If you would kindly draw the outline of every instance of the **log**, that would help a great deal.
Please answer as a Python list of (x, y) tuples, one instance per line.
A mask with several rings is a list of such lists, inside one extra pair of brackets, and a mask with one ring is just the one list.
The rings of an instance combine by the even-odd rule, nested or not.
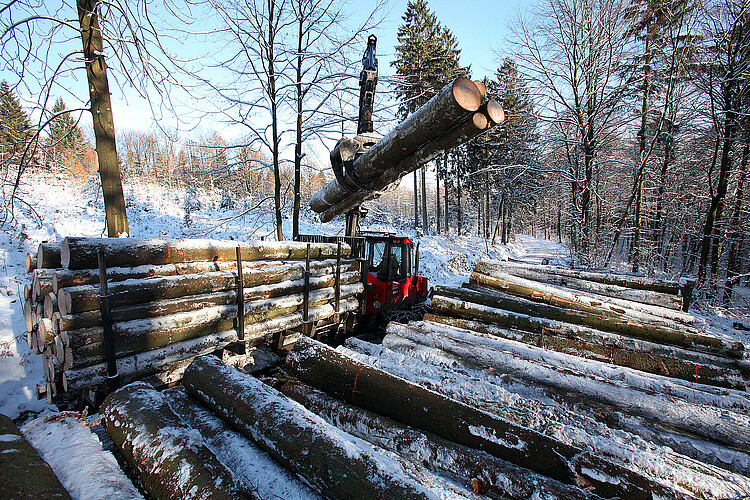
[[(182, 342), (174, 343), (160, 349), (156, 349), (117, 359), (118, 374), (125, 380), (140, 378), (162, 370), (175, 363), (198, 356), (208, 354), (223, 348), (232, 343), (237, 342), (238, 338), (236, 330), (228, 330)], [(63, 374), (63, 389), (67, 392), (76, 392), (88, 387), (96, 386), (105, 382), (107, 377), (107, 363), (101, 363), (83, 368), (66, 370)]]
[(512, 262), (494, 261), (490, 263), (483, 261), (478, 263), (474, 270), (481, 273), (491, 275), (493, 270), (501, 270), (506, 273), (519, 277), (540, 282), (588, 292), (606, 296), (644, 303), (680, 311), (683, 307), (683, 296), (647, 290), (628, 288), (619, 285), (615, 285), (555, 274), (550, 266), (542, 266), (522, 265)]
[(241, 487), (233, 475), (208, 448), (200, 437), (171, 410), (161, 394), (145, 383), (137, 382), (124, 387), (108, 396), (102, 404), (100, 410), (107, 433), (128, 461), (136, 470), (145, 490), (155, 499), (190, 498), (212, 498), (222, 499), (245, 498), (257, 498)]
[[(651, 491), (669, 496), (664, 488), (621, 467), (549, 437), (472, 407), (347, 357), (320, 343), (302, 336), (287, 357), (287, 368), (299, 379), (347, 402), (468, 447), (487, 452), (494, 456), (568, 484), (586, 484), (591, 492), (603, 497), (620, 496), (624, 498), (652, 498)], [(608, 481), (601, 478), (618, 478)]]
[[(104, 250), (107, 263), (112, 267), (133, 267), (148, 263), (152, 265), (161, 265), (194, 261), (236, 261), (236, 247), (240, 247), (242, 260), (300, 260), (306, 257), (307, 243), (290, 241), (277, 242), (249, 241), (244, 242), (213, 240), (153, 240), (130, 238), (91, 238), (69, 237), (63, 240), (61, 252), (62, 265), (63, 269), (93, 269), (98, 267), (97, 251), (100, 247)], [(337, 244), (315, 243), (311, 245), (311, 258), (319, 259), (336, 257), (337, 253)], [(344, 256), (349, 257), (352, 248), (344, 243), (342, 250)]]
[[(215, 332), (231, 329), (235, 324), (237, 310), (235, 305), (202, 308), (204, 309), (160, 317), (113, 324), (115, 338), (115, 356), (121, 357), (187, 340)], [(92, 328), (68, 331), (69, 345), (73, 353), (69, 360), (66, 354), (66, 368), (77, 368), (102, 362), (105, 356), (104, 347), (104, 333), (101, 326)], [(303, 293), (289, 296), (255, 301), (245, 303), (245, 331), (251, 326), (263, 323), (280, 316), (288, 316), (301, 309), (303, 302)], [(330, 287), (311, 291), (309, 298), (311, 307), (321, 306), (332, 301), (336, 290)], [(362, 282), (341, 286), (342, 298), (348, 298), (360, 293), (363, 289)]]
[[(112, 267), (107, 269), (107, 277), (109, 283), (131, 279), (139, 279), (152, 277), (207, 273), (212, 272), (237, 272), (237, 261), (216, 261), (185, 262), (161, 265), (139, 265), (135, 267)], [(100, 283), (98, 267), (97, 269), (80, 269), (76, 270), (58, 269), (54, 270), (52, 286), (55, 294), (62, 288)], [(251, 261), (242, 264), (245, 269), (271, 266), (284, 264), (284, 261)]]
[[(714, 355), (737, 359), (742, 359), (744, 355), (744, 346), (740, 343), (728, 342), (709, 336), (684, 332), (658, 326), (643, 324), (614, 317), (588, 314), (581, 311), (568, 310), (564, 308), (515, 298), (483, 289), (479, 291), (474, 289), (443, 287), (437, 286), (434, 291), (437, 296), (433, 298), (432, 307), (440, 313), (494, 323), (496, 315), (491, 309), (499, 309), (580, 325), (604, 331), (608, 331), (657, 343), (663, 343), (706, 352)], [(476, 309), (476, 304), (491, 308), (482, 308)], [(452, 301), (444, 300), (449, 298), (456, 299)]]
[(57, 242), (47, 242), (38, 244), (36, 268), (39, 269), (54, 269), (62, 267), (61, 264), (61, 243)]
[(351, 438), (263, 383), (228, 366), (215, 357), (202, 357), (195, 359), (185, 371), (183, 385), (187, 391), (253, 441), (282, 465), (301, 477), (317, 491), (331, 499), (374, 498), (430, 498), (420, 485), (408, 482), (383, 456), (375, 456), (353, 443)]
[[(546, 272), (553, 273), (560, 276), (563, 276), (628, 288), (653, 291), (661, 293), (677, 295), (684, 295), (684, 290), (690, 284), (685, 284), (675, 281), (651, 279), (639, 276), (628, 275), (612, 273), (604, 273), (574, 269), (569, 269), (552, 266), (542, 266), (532, 265), (532, 269), (542, 269)], [(483, 261), (487, 265), (496, 265), (496, 267), (501, 269), (505, 264), (504, 262), (494, 261)], [(514, 263), (515, 266), (523, 266), (523, 264), (518, 263)]]
[[(554, 385), (599, 401), (614, 405), (622, 409), (745, 451), (750, 451), (750, 436), (746, 433), (750, 425), (750, 416), (737, 413), (727, 408), (743, 402), (739, 394), (727, 394), (727, 398), (734, 396), (731, 401), (720, 406), (721, 397), (695, 393), (695, 399), (687, 399), (692, 393), (668, 386), (663, 388), (653, 383), (642, 389), (627, 384), (636, 381), (635, 375), (626, 373), (622, 384), (619, 377), (607, 376), (607, 369), (590, 362), (585, 366), (573, 356), (557, 354), (552, 358), (542, 350), (497, 338), (488, 338), (479, 334), (446, 327), (434, 332), (427, 329), (418, 329), (392, 323), (388, 330), (411, 340), (442, 349), (471, 361), (545, 385)], [(746, 398), (742, 410), (746, 411), (748, 402)], [(577, 364), (582, 370), (576, 370)], [(661, 392), (652, 392), (661, 388)]]
[(288, 381), (279, 389), (282, 393), (298, 402), (333, 425), (348, 433), (403, 456), (417, 463), (423, 463), (434, 471), (447, 474), (459, 484), (464, 483), (478, 493), (498, 499), (525, 499), (535, 497), (547, 497), (573, 499), (592, 499), (600, 497), (588, 494), (576, 487), (564, 484), (479, 451), (456, 444), (448, 440), (410, 428), (393, 420), (339, 401), (323, 392), (301, 383)]
[(298, 477), (286, 469), (253, 444), (251, 440), (232, 428), (225, 421), (202, 405), (186, 391), (185, 387), (177, 386), (166, 389), (162, 393), (170, 408), (187, 424), (198, 432), (212, 452), (243, 481), (254, 488), (260, 497), (266, 499), (278, 498), (280, 500), (293, 498), (299, 500), (321, 500), (320, 496), (316, 493)]
[[(236, 274), (229, 272), (210, 272), (212, 273), (169, 276), (115, 282), (109, 288), (111, 306), (115, 308), (161, 300), (226, 291), (237, 290)], [(58, 308), (62, 315), (73, 314), (100, 309), (99, 287), (92, 285), (77, 286), (58, 290)], [(250, 269), (243, 273), (244, 287), (249, 288), (303, 279), (305, 271), (304, 264), (294, 263), (273, 266), (266, 268)], [(333, 274), (335, 267), (335, 260), (324, 260), (311, 263), (311, 275), (317, 277)], [(358, 269), (359, 263), (349, 259), (342, 270), (351, 271)]]
[[(352, 337), (340, 348), (343, 353), (369, 365), (387, 371), (412, 382), (431, 387), (448, 396), (561, 440), (624, 465), (644, 476), (658, 481), (676, 490), (694, 494), (698, 498), (727, 498), (742, 497), (750, 492), (750, 480), (743, 475), (733, 474), (723, 469), (705, 464), (712, 463), (725, 468), (729, 463), (744, 471), (750, 463), (746, 454), (718, 445), (701, 441), (693, 435), (687, 438), (693, 446), (694, 460), (673, 452), (669, 446), (678, 441), (670, 439), (675, 435), (642, 418), (624, 414), (612, 407), (584, 399), (560, 389), (543, 386), (491, 370), (436, 348), (429, 347), (387, 333), (381, 345), (370, 344)], [(665, 440), (667, 447), (654, 445)]]
[(54, 498), (67, 499), (71, 498), (51, 469), (22, 435), (11, 419), (4, 415), (0, 415), (0, 461), (0, 498), (12, 499), (31, 498), (41, 498), (50, 499)]
[(32, 283), (32, 300), (35, 302), (43, 301), (45, 296), (52, 291), (52, 276), (45, 273), (41, 273), (37, 271), (33, 274)]
[[(367, 184), (383, 170), (396, 164), (419, 149), (423, 145), (436, 138), (455, 126), (481, 106), (481, 95), (475, 84), (467, 78), (459, 77), (439, 91), (433, 98), (413, 113), (359, 157), (354, 160), (350, 174), (355, 178), (350, 180), (359, 185)], [(349, 190), (334, 179), (311, 197), (310, 204), (312, 210), (320, 213), (339, 203), (349, 194)]]
[[(198, 310), (206, 307), (224, 305), (236, 304), (237, 300), (236, 291), (231, 291), (161, 300), (121, 307), (112, 309), (113, 322), (117, 323), (152, 317), (159, 317), (177, 313)], [(269, 299), (303, 292), (304, 286), (304, 280), (300, 279), (244, 289), (244, 301), (248, 302), (265, 298)], [(101, 326), (101, 315), (99, 310), (95, 310), (73, 314), (63, 315), (58, 313), (53, 316), (53, 321), (57, 324), (56, 328), (60, 331), (66, 331)], [(335, 274), (310, 278), (311, 290), (330, 287), (335, 285)], [(341, 285), (347, 285), (360, 281), (360, 274), (356, 270), (341, 274)]]
[(46, 318), (52, 318), (57, 311), (57, 296), (54, 292), (50, 291), (49, 293), (44, 296), (44, 314)]
[[(544, 348), (627, 367), (642, 371), (719, 387), (731, 388), (744, 391), (748, 387), (745, 378), (746, 372), (737, 362), (676, 348), (666, 348), (659, 345), (643, 341), (636, 341), (617, 335), (546, 319), (497, 310), (497, 316), (503, 323), (490, 324), (464, 319), (426, 313), (423, 320), (427, 322), (446, 325), (505, 338)], [(515, 329), (510, 330), (501, 326)]]
[(31, 252), (26, 254), (25, 267), (27, 273), (30, 273), (36, 269), (37, 269), (36, 260), (37, 262), (37, 254), (35, 253), (31, 253)]
[(381, 190), (385, 189), (405, 175), (437, 157), (446, 151), (475, 137), (488, 129), (491, 123), (484, 113), (478, 112), (472, 115), (466, 120), (433, 141), (427, 143), (411, 155), (403, 159), (394, 165), (384, 170), (374, 178), (367, 187), (346, 195), (339, 201), (323, 211), (320, 217), (322, 222), (330, 221), (339, 214), (344, 213), (368, 200), (379, 196)]
[(24, 320), (26, 331), (30, 334), (37, 322), (35, 310), (35, 304), (29, 300), (25, 300), (23, 307)]
[(660, 307), (657, 312), (656, 307), (632, 302), (580, 293), (495, 271), (491, 276), (474, 271), (471, 276), (470, 283), (479, 285), (533, 301), (570, 309), (578, 310), (591, 314), (625, 319), (693, 333), (699, 333), (697, 329), (685, 325), (691, 321), (683, 320), (684, 314)]

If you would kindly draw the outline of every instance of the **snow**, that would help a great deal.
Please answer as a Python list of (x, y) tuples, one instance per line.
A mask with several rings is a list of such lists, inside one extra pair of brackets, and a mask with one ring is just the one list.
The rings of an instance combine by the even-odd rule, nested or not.
[[(60, 241), (67, 236), (101, 237), (105, 228), (101, 189), (96, 176), (82, 185), (37, 175), (30, 183), (24, 178), (19, 194), (30, 206), (16, 209), (14, 221), (0, 228), (0, 412), (21, 423), (23, 433), (49, 463), (74, 498), (139, 498), (138, 493), (121, 474), (114, 458), (91, 431), (74, 416), (58, 413), (56, 408), (36, 399), (36, 385), (43, 383), (42, 357), (33, 354), (27, 346), (21, 299), (24, 284), (31, 279), (25, 271), (25, 257), (43, 241)], [(739, 481), (737, 474), (726, 473), (726, 481), (716, 481), (712, 475), (716, 469), (675, 453), (666, 447), (652, 444), (640, 436), (604, 425), (584, 410), (582, 415), (552, 397), (546, 389), (525, 385), (497, 374), (477, 373), (469, 375), (453, 365), (454, 372), (447, 373), (437, 366), (438, 356), (428, 362), (386, 350), (397, 359), (394, 369), (452, 397), (481, 399), (486, 410), (497, 409), (501, 401), (510, 413), (517, 412), (527, 426), (608, 456), (646, 468), (664, 481), (685, 485), (685, 489), (712, 498), (747, 495), (750, 480)], [(160, 186), (125, 184), (131, 236), (141, 238), (205, 238), (242, 241), (274, 238), (272, 214), (246, 211), (254, 203), (240, 201), (233, 210), (220, 209), (220, 194), (199, 193), (201, 209), (191, 211), (188, 223), (184, 193), (174, 193)], [(420, 273), (428, 277), (431, 285), (461, 286), (479, 260), (514, 260), (563, 266), (571, 261), (568, 252), (562, 245), (521, 235), (507, 245), (493, 246), (471, 234), (420, 236), (412, 228), (395, 225), (365, 218), (362, 229), (403, 234), (420, 241)], [(233, 456), (229, 444), (214, 443), (212, 448), (225, 463), (244, 462), (246, 479), (259, 488), (267, 486), (272, 498), (316, 498), (309, 488), (283, 479), (270, 480), (273, 476), (249, 447)], [(750, 472), (750, 459), (744, 454), (683, 435), (661, 431), (678, 447), (692, 448)], [(696, 323), (723, 340), (738, 340), (750, 347), (750, 332), (733, 328), (733, 319), (704, 313), (696, 315)], [(300, 232), (342, 235), (344, 223), (341, 217), (321, 225), (304, 209)], [(434, 475), (434, 492), (446, 487), (445, 497), (459, 497), (466, 493)], [(643, 425), (640, 418), (619, 414), (620, 423), (636, 427)], [(385, 453), (387, 467), (396, 467), (397, 459)], [(708, 472), (688, 476), (697, 463)], [(285, 236), (291, 235), (291, 219), (284, 219)], [(523, 403), (536, 410), (521, 416)], [(653, 431), (644, 427), (644, 436)]]

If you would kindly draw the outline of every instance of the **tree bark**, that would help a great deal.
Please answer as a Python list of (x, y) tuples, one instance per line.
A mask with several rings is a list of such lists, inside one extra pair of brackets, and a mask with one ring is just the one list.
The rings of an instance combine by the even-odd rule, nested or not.
[[(487, 452), (499, 458), (569, 484), (590, 484), (594, 493), (603, 496), (621, 495), (628, 498), (652, 498), (643, 488), (645, 481), (639, 484), (624, 479), (634, 474), (597, 457), (583, 454), (578, 449), (490, 414), (464, 404), (347, 357), (320, 343), (307, 338), (301, 338), (287, 359), (287, 368), (302, 381), (323, 390), (347, 402), (425, 431), (430, 432), (459, 444)], [(600, 481), (600, 477), (617, 477), (621, 480), (616, 484)]]
[(55, 269), (61, 267), (61, 243), (57, 242), (47, 242), (45, 243), (40, 243), (37, 250), (36, 267), (38, 269)]
[(252, 377), (244, 375), (213, 357), (201, 357), (194, 360), (184, 373), (183, 384), (188, 392), (221, 416), (280, 463), (303, 478), (309, 485), (328, 498), (347, 500), (354, 498), (427, 498), (421, 488), (400, 478), (397, 473), (383, 466), (383, 457), (375, 457), (352, 443), (341, 433), (265, 384)]
[(107, 73), (107, 69), (102, 36), (99, 25), (97, 8), (99, 4), (98, 0), (77, 0), (77, 5), (90, 99), (100, 178), (101, 178), (106, 215), (106, 224), (109, 237), (127, 236), (129, 232), (128, 223), (116, 148), (115, 132)]
[(745, 143), (743, 150), (732, 216), (730, 223), (730, 234), (729, 238), (730, 242), (727, 269), (727, 277), (724, 288), (723, 302), (728, 307), (731, 303), (732, 288), (738, 284), (734, 282), (736, 278), (741, 272), (741, 262), (739, 251), (742, 241), (742, 231), (740, 227), (740, 218), (742, 213), (742, 209), (748, 162), (750, 157), (750, 144)]
[(158, 499), (191, 497), (198, 492), (206, 498), (228, 499), (241, 498), (256, 498), (240, 486), (231, 472), (227, 469), (195, 434), (169, 407), (161, 394), (146, 383), (137, 382), (110, 394), (104, 401), (100, 410), (108, 434), (114, 443), (136, 470), (146, 491), (154, 498)]
[[(91, 269), (98, 268), (97, 252), (100, 248), (104, 250), (108, 267), (136, 267), (146, 263), (153, 265), (159, 265), (199, 261), (236, 261), (236, 247), (240, 247), (242, 260), (302, 260), (306, 258), (307, 243), (299, 242), (230, 241), (216, 240), (194, 240), (174, 239), (170, 240), (123, 238), (112, 239), (103, 238), (68, 237), (62, 242), (61, 257), (62, 268), (70, 270)], [(326, 243), (311, 243), (311, 258), (318, 259), (337, 256), (337, 245)], [(342, 255), (347, 258), (351, 253), (350, 245), (342, 244)]]
[(549, 495), (557, 498), (576, 499), (591, 499), (598, 498), (575, 487), (565, 485), (482, 452), (458, 445), (450, 441), (412, 428), (377, 414), (342, 402), (305, 384), (289, 381), (279, 389), (282, 393), (298, 402), (333, 425), (348, 433), (406, 457), (417, 463), (422, 463), (436, 472), (449, 474), (451, 478), (459, 484), (466, 483), (478, 493), (497, 499), (524, 499)]

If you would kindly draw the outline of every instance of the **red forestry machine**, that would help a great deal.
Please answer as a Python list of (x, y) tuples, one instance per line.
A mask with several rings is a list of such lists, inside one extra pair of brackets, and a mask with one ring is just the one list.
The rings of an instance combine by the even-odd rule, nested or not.
[(482, 103), (485, 86), (462, 77), (457, 78), (384, 137), (374, 134), (373, 127), (374, 96), (378, 77), (378, 63), (375, 52), (377, 39), (371, 34), (362, 60), (363, 68), (360, 74), (360, 91), (358, 129), (355, 137), (341, 139), (330, 154), (331, 162), (335, 177), (310, 199), (311, 209), (320, 214), (321, 221), (326, 222), (341, 214), (346, 214), (346, 231), (344, 237), (329, 237), (313, 235), (299, 235), (301, 241), (333, 242), (342, 240), (351, 245), (355, 256), (364, 259), (368, 266), (364, 305), (360, 313), (370, 316), (398, 309), (404, 309), (425, 300), (428, 294), (428, 279), (419, 275), (419, 248), (409, 237), (390, 234), (359, 231), (359, 222), (368, 212), (361, 206), (365, 201), (374, 198), (403, 176), (415, 170), (444, 152), (473, 138), (501, 121), (504, 117), (502, 107), (493, 100)]

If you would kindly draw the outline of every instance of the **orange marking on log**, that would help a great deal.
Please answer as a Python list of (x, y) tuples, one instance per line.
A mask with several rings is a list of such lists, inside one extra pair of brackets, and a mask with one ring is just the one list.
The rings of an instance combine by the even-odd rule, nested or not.
[(171, 261), (171, 248), (168, 244), (167, 246), (167, 263), (170, 263)]
[(697, 384), (699, 376), (698, 375), (698, 370), (700, 366), (699, 365), (695, 365), (695, 381)]
[(352, 400), (354, 399), (354, 395), (356, 391), (357, 383), (360, 372), (361, 373), (364, 368), (365, 367), (361, 367), (355, 377), (354, 384), (352, 391)]

